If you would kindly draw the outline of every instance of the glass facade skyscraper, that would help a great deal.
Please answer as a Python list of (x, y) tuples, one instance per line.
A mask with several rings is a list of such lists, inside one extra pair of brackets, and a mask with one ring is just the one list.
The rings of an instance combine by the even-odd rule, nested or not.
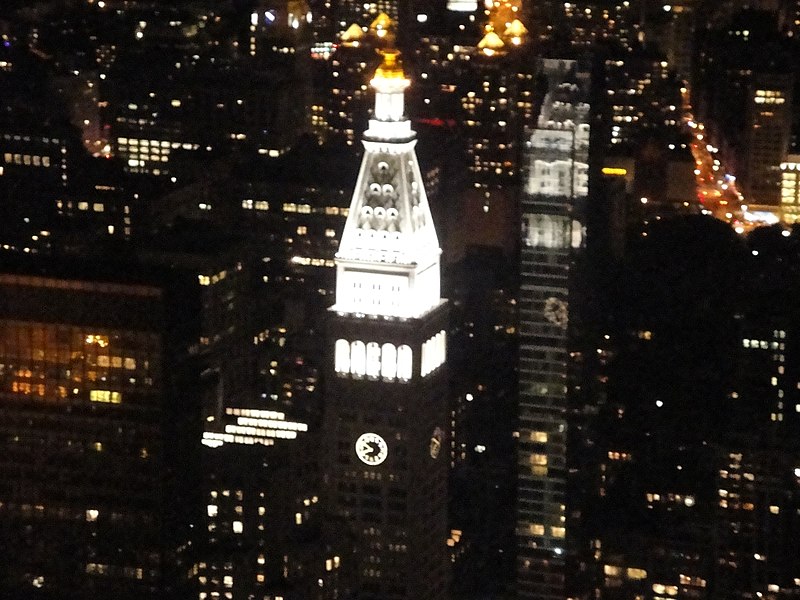
[(566, 552), (567, 408), (570, 327), (569, 311), (571, 268), (575, 255), (583, 245), (583, 227), (579, 208), (588, 195), (589, 107), (586, 101), (589, 78), (574, 61), (545, 59), (540, 63), (540, 73), (547, 78), (548, 88), (535, 129), (527, 135), (524, 162), (527, 169), (521, 204), (522, 232), (521, 256), (519, 407), (517, 535), (518, 544), (517, 585), (519, 598), (564, 598), (564, 561)]

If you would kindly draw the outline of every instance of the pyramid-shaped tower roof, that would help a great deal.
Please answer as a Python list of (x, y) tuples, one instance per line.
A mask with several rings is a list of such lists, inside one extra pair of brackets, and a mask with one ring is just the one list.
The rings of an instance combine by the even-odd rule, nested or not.
[(344, 44), (352, 44), (357, 43), (364, 38), (365, 34), (363, 30), (356, 23), (352, 23), (345, 32), (341, 34), (340, 39)]
[(502, 39), (493, 31), (488, 31), (478, 44), (478, 48), (482, 50), (487, 50), (498, 51), (503, 49), (505, 45)]
[(504, 37), (522, 37), (528, 33), (528, 29), (524, 25), (519, 19), (514, 19), (507, 27), (504, 32)]
[(394, 23), (390, 17), (384, 12), (382, 12), (370, 23), (369, 30), (380, 37), (382, 37), (394, 27)]

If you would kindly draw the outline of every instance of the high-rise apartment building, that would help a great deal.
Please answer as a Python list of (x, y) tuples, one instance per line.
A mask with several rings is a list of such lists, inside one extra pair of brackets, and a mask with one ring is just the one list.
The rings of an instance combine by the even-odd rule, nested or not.
[(641, 5), (638, 1), (614, 3), (582, 0), (578, 2), (555, 3), (556, 18), (558, 22), (557, 27), (566, 27), (569, 32), (569, 43), (573, 48), (588, 47), (598, 44), (616, 43), (625, 48), (633, 46), (639, 39), (641, 32), (640, 17)]
[(800, 217), (800, 155), (796, 154), (788, 154), (785, 161), (780, 164), (781, 180), (781, 220), (788, 224), (792, 224), (798, 221)]
[(463, 71), (457, 86), (460, 90), (462, 115), (469, 159), (470, 182), (488, 196), (494, 191), (512, 188), (519, 180), (520, 147), (524, 128), (533, 125), (533, 99), (534, 77), (529, 61), (528, 30), (519, 18), (520, 10), (515, 2), (496, 3), (489, 11), (485, 34), (470, 51), (468, 67)]
[(564, 563), (566, 552), (567, 416), (570, 373), (570, 290), (574, 255), (583, 246), (583, 226), (580, 220), (581, 204), (588, 195), (589, 107), (587, 100), (589, 76), (575, 61), (543, 59), (540, 74), (547, 78), (547, 89), (536, 128), (531, 131), (525, 149), (526, 175), (521, 205), (522, 223), (520, 310), (519, 409), (517, 531), (517, 590), (519, 598), (555, 599), (564, 597)]
[(447, 411), (445, 362), (446, 344), (446, 304), (440, 297), (440, 249), (414, 148), (416, 141), (410, 122), (404, 115), (404, 93), (409, 84), (395, 50), (388, 49), (371, 82), (376, 94), (374, 117), (363, 137), (365, 152), (337, 256), (336, 304), (329, 311), (325, 431), (327, 501), (333, 514), (328, 525), (340, 527), (340, 540), (349, 540), (355, 551), (347, 554), (354, 563), (342, 566), (352, 575), (342, 591), (360, 600), (446, 599), (449, 569), (447, 546)]
[(670, 128), (677, 129), (680, 125), (682, 103), (678, 86), (672, 76), (670, 64), (662, 58), (642, 51), (622, 53), (618, 56), (607, 58), (604, 62), (605, 89), (610, 131), (605, 142), (616, 152), (635, 149), (642, 144), (643, 139)]
[(369, 2), (365, 2), (358, 0), (339, 0), (334, 12), (336, 28), (339, 33), (346, 31), (349, 26), (354, 23), (360, 26), (366, 26), (382, 13), (386, 15), (394, 22), (398, 22), (405, 7), (400, 5), (405, 3), (401, 0), (377, 0)]
[(670, 66), (681, 80), (690, 81), (693, 73), (693, 63), (694, 39), (698, 17), (697, 12), (698, 6), (695, 0), (683, 0), (663, 6), (663, 10), (668, 13), (669, 20), (660, 41)]
[(349, 145), (353, 145), (363, 132), (369, 112), (369, 103), (370, 95), (368, 85), (370, 74), (374, 72), (379, 60), (376, 50), (381, 41), (377, 34), (377, 27), (380, 23), (382, 35), (388, 34), (389, 27), (393, 27), (390, 21), (381, 21), (375, 19), (372, 26), (365, 31), (354, 22), (340, 37), (340, 44), (330, 58), (328, 70), (325, 97), (321, 104), (324, 108), (330, 138), (344, 140)]
[(746, 151), (742, 153), (742, 161), (739, 178), (745, 196), (751, 205), (765, 205), (776, 208), (781, 204), (781, 172), (780, 165), (785, 161), (788, 151), (791, 132), (792, 114), (792, 99), (793, 77), (788, 74), (761, 74), (753, 76), (748, 94), (746, 129), (744, 133)]
[(714, 449), (714, 480), (716, 496), (713, 508), (713, 570), (710, 575), (715, 598), (786, 597), (797, 593), (800, 564), (797, 560), (798, 501), (798, 452), (794, 434), (800, 417), (797, 401), (797, 371), (791, 359), (794, 352), (792, 329), (783, 324), (788, 321), (785, 315), (767, 316), (751, 314), (742, 326), (736, 385), (729, 398), (730, 407), (723, 440)]
[(177, 592), (170, 584), (172, 563), (182, 529), (178, 509), (186, 499), (174, 482), (192, 467), (179, 424), (193, 416), (190, 399), (191, 379), (181, 379), (186, 364), (179, 364), (180, 337), (168, 335), (167, 292), (160, 284), (85, 273), (78, 277), (51, 261), (46, 270), (27, 264), (0, 273), (3, 302), (0, 308), (0, 410), (3, 425), (0, 440), (4, 458), (0, 464), (0, 595), (5, 597), (118, 598), (154, 598)]

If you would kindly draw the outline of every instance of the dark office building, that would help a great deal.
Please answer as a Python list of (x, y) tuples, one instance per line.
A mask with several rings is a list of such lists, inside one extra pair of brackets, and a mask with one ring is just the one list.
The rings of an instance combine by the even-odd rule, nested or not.
[[(186, 499), (182, 482), (191, 470), (184, 424), (193, 416), (191, 369), (180, 359), (182, 334), (170, 326), (167, 290), (154, 279), (138, 281), (126, 277), (59, 274), (52, 264), (47, 270), (26, 268), (0, 273), (0, 412), (3, 421), (0, 445), (3, 449), (0, 491), (0, 588), (4, 597), (53, 598), (155, 598), (173, 592), (175, 553), (185, 532), (179, 507)], [(182, 323), (189, 331), (191, 318)]]

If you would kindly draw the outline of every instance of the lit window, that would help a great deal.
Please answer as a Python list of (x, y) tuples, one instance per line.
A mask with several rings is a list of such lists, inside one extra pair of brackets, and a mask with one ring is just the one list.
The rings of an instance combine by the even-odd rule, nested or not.
[[(351, 343), (351, 362), (350, 369), (352, 374), (363, 376), (366, 372), (366, 347), (364, 342), (358, 340)], [(409, 376), (410, 374), (410, 364), (409, 366)]]
[(207, 511), (208, 517), (216, 517), (218, 514), (218, 506), (213, 504), (209, 504), (208, 506), (207, 504)]
[(350, 373), (350, 344), (344, 339), (338, 339), (335, 344), (335, 371), (338, 373)]
[(380, 346), (374, 342), (369, 342), (366, 347), (366, 374), (370, 377), (378, 377), (380, 372), (381, 364), (381, 355)]
[(537, 465), (544, 466), (548, 464), (548, 459), (547, 455), (534, 453), (529, 458), (531, 465)]
[(121, 393), (117, 391), (103, 390), (90, 390), (90, 401), (94, 402), (116, 404), (121, 404)]
[(381, 349), (381, 376), (385, 379), (395, 379), (397, 372), (397, 349), (392, 343), (384, 343)]
[(643, 569), (635, 568), (627, 568), (626, 571), (626, 575), (629, 579), (638, 580), (645, 579), (647, 576), (647, 571)]
[(232, 529), (234, 533), (239, 534), (243, 533), (243, 522), (241, 521), (233, 521), (232, 524)]
[(410, 380), (412, 375), (412, 370), (413, 354), (411, 348), (406, 345), (402, 345), (398, 348), (397, 371), (397, 375), (399, 379)]

